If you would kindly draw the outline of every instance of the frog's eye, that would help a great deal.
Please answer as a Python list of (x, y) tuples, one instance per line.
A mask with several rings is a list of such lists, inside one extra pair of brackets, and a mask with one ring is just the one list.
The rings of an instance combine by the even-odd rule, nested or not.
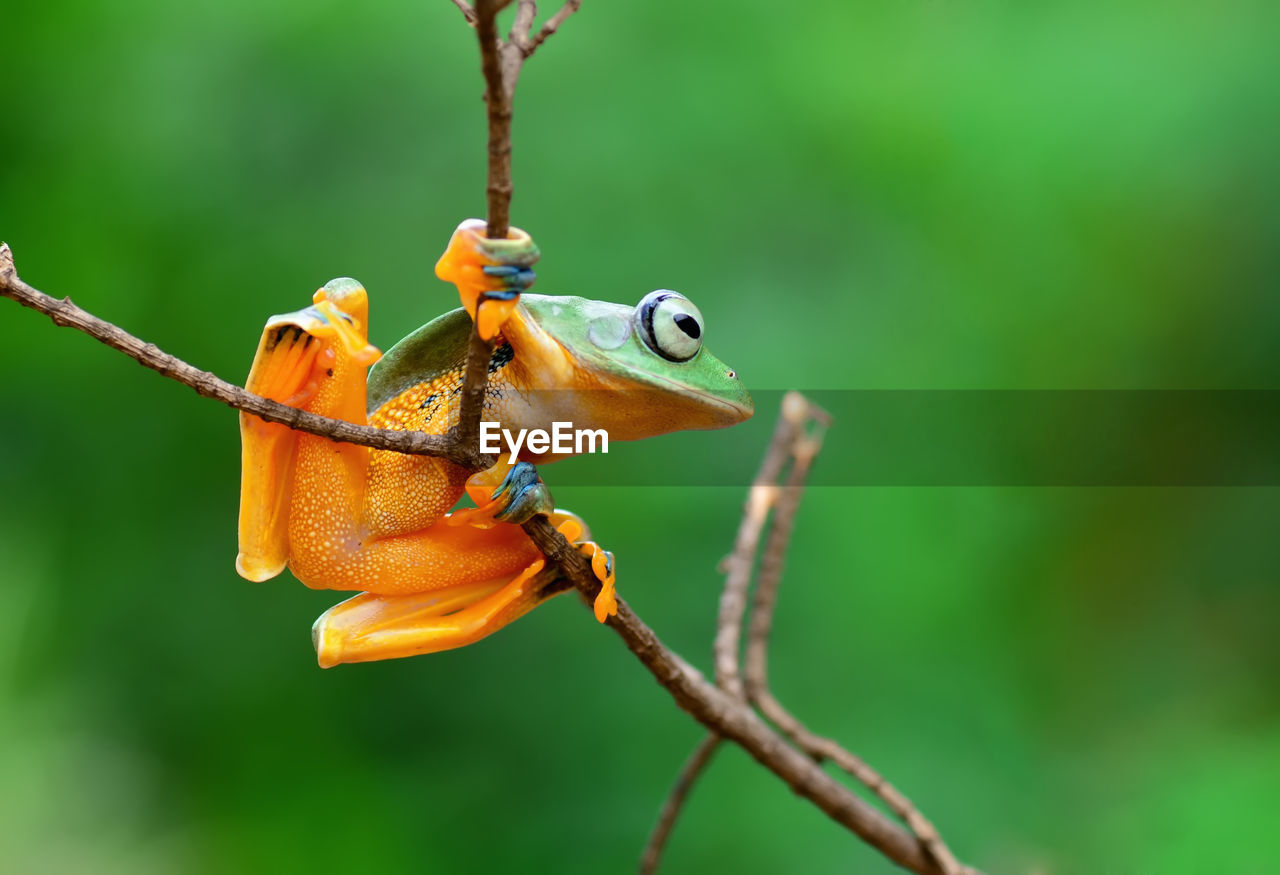
[(701, 347), (703, 331), (703, 318), (698, 308), (682, 295), (670, 290), (657, 290), (645, 296), (635, 310), (636, 327), (646, 346), (665, 359), (677, 362), (687, 361), (693, 357)]

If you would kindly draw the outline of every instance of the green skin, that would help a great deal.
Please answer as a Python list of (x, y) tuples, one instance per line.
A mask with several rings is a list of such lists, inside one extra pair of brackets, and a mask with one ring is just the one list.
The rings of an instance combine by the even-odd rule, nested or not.
[[(639, 308), (575, 297), (523, 294), (516, 313), (502, 330), (520, 367), (509, 369), (511, 384), (522, 392), (508, 393), (501, 410), (494, 410), (504, 427), (549, 429), (552, 420), (571, 421), (578, 427), (606, 428), (611, 440), (634, 440), (678, 430), (722, 428), (736, 424), (752, 416), (753, 402), (734, 372), (700, 345), (687, 361), (672, 361), (655, 351), (646, 341), (640, 323)], [(400, 341), (371, 369), (368, 380), (368, 404), (371, 412), (414, 385), (462, 369), (472, 321), (460, 308), (434, 320)]]
[[(520, 429), (551, 431), (554, 422), (568, 422), (578, 429), (605, 429), (611, 441), (640, 439), (679, 430), (723, 428), (743, 421), (753, 415), (753, 402), (734, 372), (703, 347), (700, 313), (696, 341), (667, 320), (667, 338), (682, 346), (678, 351), (685, 361), (674, 361), (652, 348), (660, 345), (644, 326), (645, 302), (633, 307), (575, 297), (523, 294), (515, 312), (502, 329), (514, 364), (491, 368), (490, 387), (482, 417), (516, 434)], [(371, 369), (368, 379), (368, 408), (371, 413), (415, 386), (446, 374), (461, 378), (473, 323), (466, 311), (459, 308), (432, 321), (398, 343)], [(498, 520), (517, 523), (553, 509), (552, 497), (532, 466), (572, 454), (532, 453), (525, 444), (517, 463), (490, 496), (505, 500)], [(672, 302), (681, 314), (697, 313), (682, 297)], [(448, 402), (451, 407), (459, 403), (455, 394)]]

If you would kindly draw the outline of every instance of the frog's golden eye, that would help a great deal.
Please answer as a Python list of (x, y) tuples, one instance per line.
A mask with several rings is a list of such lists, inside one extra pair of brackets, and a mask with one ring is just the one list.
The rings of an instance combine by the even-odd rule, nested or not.
[(701, 347), (703, 332), (703, 319), (699, 309), (681, 294), (669, 290), (657, 290), (645, 296), (634, 311), (637, 331), (644, 342), (653, 352), (670, 361), (681, 362), (691, 359)]

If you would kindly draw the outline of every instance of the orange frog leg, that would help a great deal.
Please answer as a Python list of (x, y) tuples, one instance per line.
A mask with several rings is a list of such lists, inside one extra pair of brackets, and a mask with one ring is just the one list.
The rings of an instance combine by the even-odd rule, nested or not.
[[(325, 414), (364, 423), (364, 369), (381, 354), (367, 342), (367, 292), (354, 280), (344, 278), (331, 281), (313, 295), (313, 305), (303, 310), (271, 318), (265, 326), (246, 386), (249, 391), (292, 406), (313, 410), (319, 403)], [(288, 531), (291, 485), (299, 434), (283, 425), (268, 423), (250, 414), (241, 413), (242, 469), (237, 570), (245, 578), (261, 582), (282, 572), (289, 556)]]
[[(361, 565), (381, 565), (388, 570), (377, 579), (378, 592), (364, 592), (333, 607), (316, 621), (312, 634), (320, 666), (329, 667), (342, 663), (380, 660), (442, 651), (472, 644), (504, 627), (539, 605), (570, 588), (557, 569), (548, 567), (536, 547), (518, 527), (501, 523), (489, 529), (449, 525), (447, 519), (423, 532), (369, 544), (350, 560)], [(582, 523), (572, 514), (554, 511), (550, 519), (571, 535), (582, 533)], [(504, 574), (494, 572), (505, 566), (512, 569)], [(410, 586), (421, 587), (420, 591), (407, 591)], [(337, 566), (339, 576), (347, 570)]]
[(591, 559), (592, 572), (601, 583), (601, 590), (597, 595), (593, 605), (593, 612), (598, 622), (604, 623), (609, 616), (616, 616), (617, 612), (616, 585), (616, 564), (614, 555), (604, 550), (594, 540), (582, 540), (589, 536), (580, 520), (575, 517), (564, 522), (557, 526), (557, 530), (569, 541), (579, 548), (579, 552)]
[(381, 660), (443, 651), (475, 643), (570, 587), (558, 577), (557, 569), (545, 569), (545, 560), (537, 559), (511, 580), (504, 578), (450, 586), (439, 590), (399, 596), (386, 596), (366, 592), (338, 604), (317, 619), (312, 632), (319, 665), (326, 668), (339, 664)]
[(465, 491), (477, 507), (460, 509), (450, 516), (451, 525), (469, 525), (487, 529), (498, 523), (522, 523), (539, 513), (550, 514), (554, 509), (550, 493), (538, 474), (534, 465), (525, 461), (511, 462), (509, 455), (503, 455), (493, 466), (470, 476), (466, 482)]
[(462, 305), (476, 322), (480, 336), (487, 340), (494, 338), (500, 331), (503, 324), (514, 312), (519, 302), (519, 295), (533, 284), (535, 277), (532, 266), (539, 258), (540, 252), (528, 234), (517, 228), (510, 228), (507, 239), (493, 239), (486, 237), (486, 223), (479, 219), (468, 219), (458, 226), (436, 267), (437, 277), (457, 286)]
[(613, 554), (604, 550), (594, 541), (585, 539), (589, 536), (581, 519), (564, 511), (556, 511), (551, 507), (551, 495), (529, 462), (518, 462), (512, 465), (505, 456), (491, 468), (473, 475), (467, 482), (467, 493), (478, 506), (457, 511), (449, 516), (449, 524), (487, 528), (502, 522), (523, 522), (538, 513), (559, 514), (562, 520), (557, 529), (585, 555), (591, 559), (593, 572), (603, 585), (593, 607), (597, 620), (602, 623), (617, 613), (615, 560)]

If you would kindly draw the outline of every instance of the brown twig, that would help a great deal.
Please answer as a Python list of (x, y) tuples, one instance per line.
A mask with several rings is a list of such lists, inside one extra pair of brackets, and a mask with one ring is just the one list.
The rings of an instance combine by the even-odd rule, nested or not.
[(494, 348), (494, 342), (481, 339), (477, 326), (473, 323), (468, 347), (461, 393), (458, 425), (451, 432), (452, 439), (462, 447), (471, 449), (473, 454), (466, 466), (475, 471), (484, 470), (491, 466), (494, 460), (480, 453), (480, 427), (484, 401), (487, 390), (488, 369)]
[(514, 91), (514, 75), (505, 83), (502, 65), (502, 45), (497, 34), (495, 15), (506, 3), (495, 0), (478, 0), (476, 9), (477, 19), (475, 24), (481, 52), (482, 71), (486, 84), (485, 96), (488, 120), (488, 178), (486, 191), (488, 200), (487, 237), (495, 239), (504, 239), (508, 236), (510, 203), (513, 190), (510, 165), (511, 155), (511, 128), (512, 116), (511, 101)]
[(474, 9), (467, 0), (451, 0), (454, 4), (462, 13), (468, 24), (474, 27), (477, 20), (477, 16)]
[[(713, 738), (733, 741), (802, 796), (899, 865), (923, 875), (945, 875), (929, 848), (824, 772), (817, 763), (786, 743), (738, 696), (718, 688), (661, 643), (653, 631), (636, 616), (625, 601), (619, 599), (617, 615), (607, 623), (680, 706), (710, 730)], [(446, 435), (380, 430), (320, 417), (263, 399), (186, 363), (73, 305), (69, 299), (58, 301), (29, 286), (18, 277), (8, 245), (0, 244), (0, 294), (48, 315), (57, 325), (74, 327), (164, 375), (235, 408), (318, 435), (380, 449), (444, 457), (473, 470), (484, 463), (473, 440), (467, 446), (469, 422), (476, 418), (486, 388), (489, 345), (473, 336), (469, 350), (463, 406), (458, 427)], [(493, 17), (504, 3), (481, 0), (475, 12), (489, 94), (504, 96), (489, 103), (490, 136), (489, 237), (506, 237), (510, 195), (510, 102), (520, 62), (580, 6), (569, 1), (532, 40), (528, 35), (534, 15), (517, 15), (524, 33), (515, 33), (505, 46), (498, 41)], [(526, 532), (547, 558), (590, 601), (601, 589), (586, 559), (554, 529), (545, 516), (538, 515), (523, 525)], [(504, 51), (503, 64), (495, 71), (492, 61), (498, 49)], [(504, 85), (503, 66), (513, 71)], [(507, 144), (495, 143), (495, 124), (498, 138), (507, 137)], [(466, 16), (469, 6), (454, 0)], [(533, 0), (521, 0), (534, 13)]]
[[(488, 120), (487, 237), (497, 239), (507, 238), (510, 221), (510, 204), (514, 189), (511, 174), (511, 131), (515, 89), (524, 61), (580, 7), (582, 0), (568, 0), (535, 36), (530, 36), (537, 14), (536, 0), (517, 0), (516, 17), (505, 42), (497, 34), (496, 13), (509, 4), (512, 0), (478, 0), (473, 14), (466, 19), (476, 27), (481, 54), (481, 66), (486, 85), (485, 95)], [(466, 15), (465, 0), (453, 0)]]
[(920, 843), (925, 846), (943, 875), (972, 875), (977, 871), (958, 862), (930, 821), (899, 791), (872, 767), (833, 740), (814, 734), (780, 704), (768, 689), (756, 691), (751, 700), (764, 716), (816, 761), (830, 760), (873, 792), (901, 819), (906, 823)]
[[(785, 401), (759, 470), (750, 488), (732, 552), (725, 560), (726, 579), (720, 601), (717, 629), (714, 645), (714, 662), (717, 682), (726, 692), (738, 698), (745, 698), (739, 663), (739, 656), (742, 622), (746, 607), (748, 591), (761, 535), (777, 495), (777, 482), (791, 453), (797, 429), (801, 424), (796, 418), (796, 411), (804, 408)], [(797, 393), (790, 393), (786, 398), (799, 397)]]
[[(809, 418), (810, 405), (799, 393), (790, 392), (784, 398), (771, 439), (748, 493), (733, 549), (721, 565), (726, 577), (720, 600), (713, 654), (717, 685), (729, 695), (742, 701), (746, 698), (739, 658), (742, 623), (760, 538), (778, 495), (778, 481)], [(700, 775), (708, 759), (697, 757), (699, 748), (691, 755), (663, 807), (660, 818), (651, 834), (642, 859), (642, 871), (656, 871), (666, 840), (678, 817), (689, 787)]]
[(722, 740), (719, 735), (712, 733), (706, 735), (693, 750), (682, 767), (661, 811), (641, 857), (638, 869), (640, 875), (651, 875), (656, 872), (671, 831), (692, 788), (701, 774), (710, 763)]
[(877, 849), (895, 863), (918, 873), (942, 874), (921, 843), (822, 770), (813, 760), (791, 747), (742, 702), (727, 695), (663, 645), (621, 599), (617, 616), (608, 623), (680, 706), (715, 734), (739, 745), (758, 762), (781, 778), (791, 789)]
[[(726, 693), (740, 696), (743, 685), (739, 671), (738, 647), (739, 633), (759, 541), (766, 518), (772, 508), (760, 566), (747, 646), (745, 696), (816, 763), (828, 758), (873, 791), (902, 819), (929, 853), (932, 862), (946, 875), (965, 875), (974, 871), (959, 863), (934, 828), (911, 802), (863, 761), (833, 741), (815, 735), (777, 702), (767, 685), (767, 642), (785, 557), (809, 469), (819, 451), (829, 416), (796, 392), (785, 396), (774, 434), (748, 498), (733, 553), (726, 561), (727, 575), (721, 603), (716, 642), (717, 681)], [(691, 787), (706, 766), (703, 746), (715, 743), (713, 735), (691, 755), (665, 804), (642, 860), (642, 871), (655, 872), (664, 845)], [(777, 483), (789, 460), (791, 467), (782, 486)]]
[(409, 454), (439, 456), (464, 465), (468, 464), (473, 455), (447, 437), (415, 431), (384, 430), (323, 417), (261, 397), (222, 380), (212, 373), (198, 369), (77, 306), (68, 298), (56, 299), (25, 283), (17, 274), (9, 244), (0, 244), (0, 295), (46, 315), (58, 326), (74, 328), (127, 355), (144, 366), (192, 388), (199, 394), (260, 417), (265, 420), (338, 441)]
[(581, 5), (581, 0), (566, 0), (563, 6), (543, 25), (538, 34), (534, 36), (525, 49), (524, 54), (526, 58), (532, 55), (535, 50), (548, 38), (556, 32), (561, 24), (577, 11)]
[(810, 467), (821, 447), (823, 430), (821, 426), (810, 435), (801, 428), (792, 449), (793, 466), (775, 504), (774, 513), (761, 562), (751, 615), (746, 657), (746, 693), (752, 704), (799, 747), (817, 761), (830, 760), (873, 792), (904, 822), (927, 848), (945, 875), (964, 875), (971, 870), (959, 863), (934, 826), (910, 800), (867, 763), (831, 739), (816, 735), (780, 704), (769, 687), (767, 677), (768, 644), (785, 558)]
[[(741, 700), (745, 695), (739, 661), (742, 620), (745, 612), (748, 591), (760, 537), (777, 494), (777, 481), (791, 453), (797, 431), (802, 424), (796, 421), (797, 404), (784, 404), (760, 467), (750, 489), (732, 551), (722, 563), (726, 578), (720, 601), (717, 629), (713, 647), (713, 660), (717, 685), (729, 695)], [(695, 782), (710, 759), (710, 753), (699, 755), (707, 746), (713, 752), (720, 738), (713, 735), (702, 741), (686, 762), (664, 805), (641, 858), (641, 872), (656, 872), (667, 839), (679, 815), (689, 787)]]
[[(680, 706), (716, 734), (736, 743), (803, 797), (902, 866), (918, 873), (943, 875), (921, 843), (821, 770), (812, 760), (789, 746), (742, 701), (724, 693), (662, 644), (650, 628), (620, 598), (617, 615), (607, 623)], [(59, 302), (31, 288), (17, 276), (8, 246), (0, 245), (0, 294), (52, 316), (57, 324), (76, 328), (167, 376), (233, 407), (291, 425), (295, 422), (312, 433), (378, 448), (400, 449), (391, 438), (409, 434), (366, 429), (336, 420), (302, 417), (294, 420), (289, 412), (276, 417), (274, 407), (263, 399), (226, 384), (66, 302)], [(538, 547), (590, 601), (600, 589), (587, 560), (555, 530), (544, 516), (538, 515), (523, 526)], [(469, 453), (455, 444), (455, 437), (423, 435), (431, 446), (415, 447), (415, 452), (465, 460)]]
[[(721, 596), (716, 634), (713, 646), (713, 661), (717, 686), (736, 699), (746, 698), (739, 663), (740, 632), (758, 543), (776, 494), (776, 481), (788, 458), (796, 424), (787, 416), (780, 416), (758, 472), (750, 488), (733, 549), (720, 566), (726, 573), (726, 581)], [(640, 872), (655, 872), (668, 837), (678, 817), (689, 789), (709, 762), (721, 738), (713, 734), (704, 739), (691, 754), (666, 800), (641, 858)]]

